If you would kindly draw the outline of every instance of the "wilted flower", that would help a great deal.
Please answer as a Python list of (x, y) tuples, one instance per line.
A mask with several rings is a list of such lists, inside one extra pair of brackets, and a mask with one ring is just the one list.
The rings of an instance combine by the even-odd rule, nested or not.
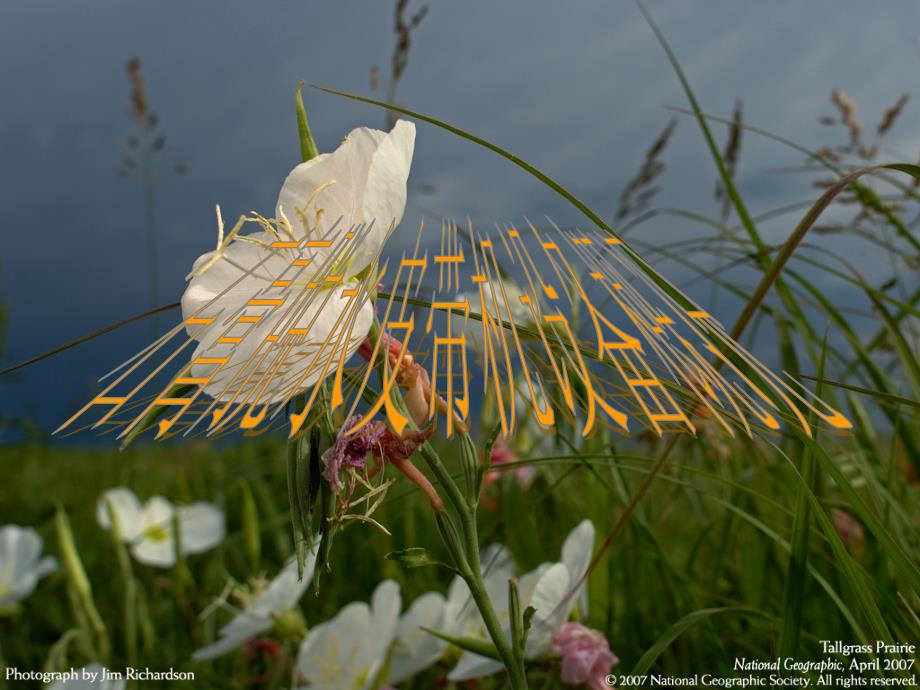
[[(443, 503), (437, 492), (422, 472), (408, 459), (431, 436), (431, 430), (421, 431), (406, 428), (402, 436), (398, 436), (381, 421), (370, 422), (364, 425), (355, 433), (349, 433), (362, 418), (359, 414), (346, 421), (333, 444), (322, 456), (323, 475), (337, 494), (346, 488), (342, 478), (343, 471), (351, 468), (366, 475), (366, 460), (369, 453), (373, 454), (380, 462), (371, 475), (380, 470), (384, 463), (390, 463), (425, 493), (434, 508), (439, 511), (443, 509)], [(351, 481), (345, 493), (350, 495), (354, 485)]]
[(178, 523), (182, 555), (202, 553), (221, 543), (225, 535), (224, 514), (216, 505), (205, 502), (197, 502), (190, 505), (176, 507), (163, 496), (153, 496), (142, 507), (136, 495), (127, 488), (119, 487), (107, 490), (97, 503), (97, 521), (104, 529), (113, 530), (110, 512), (114, 513), (118, 536), (131, 546), (132, 555), (141, 563), (161, 567), (171, 567), (176, 563), (174, 526)]
[(610, 650), (608, 642), (602, 633), (588, 628), (580, 623), (571, 622), (561, 625), (552, 635), (552, 651), (562, 657), (561, 680), (570, 685), (587, 685), (590, 690), (603, 690), (608, 687), (604, 679), (619, 660)]
[[(349, 320), (339, 317), (352, 306), (346, 292), (354, 287), (350, 280), (376, 261), (390, 231), (400, 222), (405, 208), (407, 180), (414, 150), (415, 128), (410, 122), (399, 121), (390, 133), (364, 128), (354, 129), (334, 153), (320, 155), (294, 168), (285, 181), (278, 198), (276, 222), (259, 219), (263, 231), (239, 236), (239, 225), (224, 238), (221, 220), (217, 250), (200, 256), (193, 266), (190, 282), (182, 298), (183, 318), (236, 314), (259, 321), (241, 342), (220, 342), (225, 326), (188, 326), (189, 335), (200, 342), (192, 358), (230, 358), (216, 373), (210, 364), (192, 365), (192, 377), (214, 375), (204, 392), (219, 399), (239, 395), (252, 403), (283, 401), (314, 385), (320, 379), (324, 366), (309, 368), (328, 337), (330, 362), (351, 356), (366, 336), (373, 321), (373, 307), (366, 299), (354, 314), (348, 339)], [(299, 247), (297, 257), (310, 260), (310, 268), (304, 269), (301, 289), (306, 289), (313, 271), (323, 270), (341, 275), (343, 280), (330, 289), (320, 290), (293, 316), (286, 310), (247, 305), (257, 292), (260, 299), (282, 298), (291, 287), (286, 280), (276, 284), (292, 268), (292, 250), (271, 247), (277, 239), (300, 241), (307, 238), (331, 243), (327, 246)], [(270, 358), (258, 358), (257, 351), (272, 333), (294, 328), (307, 330), (279, 365)], [(360, 232), (360, 241), (351, 241), (342, 255), (346, 233)], [(228, 385), (244, 370), (239, 384)]]
[(353, 602), (344, 607), (333, 619), (312, 628), (300, 648), (296, 665), (299, 674), (307, 683), (303, 690), (366, 690), (384, 683), (386, 679), (377, 677), (383, 668), (396, 630), (401, 604), (398, 584), (391, 580), (387, 580), (379, 584), (373, 593), (370, 606), (363, 602)]
[(75, 671), (80, 675), (76, 678), (70, 678), (56, 681), (48, 686), (46, 690), (125, 690), (127, 683), (126, 679), (111, 678), (109, 674), (103, 674), (108, 670), (99, 663), (93, 663)]
[[(282, 626), (291, 618), (297, 619), (300, 613), (294, 608), (312, 579), (315, 566), (316, 552), (309, 552), (305, 561), (303, 578), (299, 580), (297, 562), (293, 558), (267, 586), (252, 599), (247, 606), (219, 631), (219, 640), (194, 652), (191, 659), (201, 661), (213, 659), (240, 647), (253, 638), (275, 627)], [(287, 615), (293, 611), (293, 616)]]
[[(519, 595), (522, 609), (532, 606), (535, 610), (525, 648), (525, 658), (533, 659), (549, 655), (552, 650), (553, 633), (567, 621), (573, 612), (584, 615), (587, 607), (587, 592), (586, 583), (582, 583), (570, 597), (571, 591), (586, 573), (591, 559), (595, 531), (592, 523), (585, 519), (569, 534), (563, 546), (561, 562), (543, 564), (533, 571), (522, 576), (519, 582)], [(456, 666), (448, 676), (450, 680), (457, 681), (486, 676), (500, 671), (503, 667), (499, 661), (465, 651)], [(505, 594), (498, 592), (490, 595), (500, 620), (509, 621), (509, 608), (506, 577), (504, 584)], [(473, 633), (464, 635), (489, 640), (484, 625), (480, 619)], [(506, 635), (510, 633), (510, 626), (506, 624)]]
[(39, 579), (56, 570), (58, 562), (52, 557), (40, 558), (43, 545), (42, 537), (33, 529), (10, 524), (0, 529), (0, 608), (10, 607), (23, 600), (33, 592)]
[(344, 488), (341, 478), (341, 473), (348, 468), (354, 468), (363, 472), (366, 467), (366, 456), (380, 447), (382, 437), (387, 427), (382, 423), (371, 423), (364, 425), (356, 434), (347, 434), (363, 417), (355, 415), (345, 422), (332, 446), (323, 453), (322, 460), (324, 477), (330, 484), (333, 490), (338, 493)]

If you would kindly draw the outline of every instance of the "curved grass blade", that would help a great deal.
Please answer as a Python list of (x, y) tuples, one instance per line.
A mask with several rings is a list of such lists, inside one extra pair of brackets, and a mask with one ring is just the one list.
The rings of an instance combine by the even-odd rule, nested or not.
[(852, 384), (826, 378), (818, 377), (798, 372), (789, 372), (794, 376), (804, 379), (858, 393), (875, 399), (895, 405), (904, 405), (920, 409), (920, 401)]
[[(684, 91), (699, 125), (708, 148), (718, 169), (719, 174), (726, 193), (734, 208), (751, 241), (760, 252), (765, 246), (748, 211), (739, 194), (708, 125), (693, 91), (676, 56), (662, 33), (641, 0), (635, 0), (639, 9), (665, 53)], [(769, 264), (761, 264), (765, 268)]]
[(561, 184), (521, 158), (507, 151), (496, 144), (436, 118), (389, 103), (375, 99), (316, 85), (311, 85), (316, 89), (327, 93), (389, 110), (426, 122), (490, 150), (511, 162), (527, 172), (568, 201), (596, 226), (605, 233), (620, 240), (620, 246), (644, 273), (681, 306), (685, 308), (694, 307), (681, 292), (673, 287), (664, 277), (659, 274), (615, 231), (594, 211)]
[[(920, 593), (920, 567), (903, 549), (889, 533), (882, 523), (853, 486), (851, 482), (820, 445), (803, 434), (797, 433), (798, 437), (804, 440), (812, 449), (824, 470), (828, 472), (847, 500), (848, 505), (868, 528), (886, 554), (894, 563), (907, 580), (916, 593)], [(827, 535), (832, 545), (840, 540), (830, 521), (823, 512), (823, 507), (821, 513), (832, 533)], [(825, 527), (823, 519), (821, 527)], [(820, 503), (814, 500), (820, 508)]]
[(55, 347), (47, 351), (9, 367), (0, 370), (0, 376), (10, 373), (48, 358), (66, 350), (135, 322), (179, 307), (181, 303), (175, 302), (140, 313), (123, 320), (96, 330), (88, 334)]
[(826, 190), (812, 206), (796, 227), (754, 292), (731, 333), (732, 339), (737, 339), (736, 331), (744, 329), (771, 287), (778, 278), (784, 267), (799, 245), (820, 216), (839, 194), (854, 181), (866, 174), (882, 169), (888, 169), (907, 173), (916, 179), (920, 179), (920, 166), (896, 163), (890, 163), (863, 167), (848, 174)]
[(717, 615), (728, 614), (742, 615), (754, 618), (769, 618), (766, 614), (760, 611), (743, 607), (722, 607), (698, 610), (686, 615), (679, 620), (648, 648), (633, 668), (628, 675), (643, 675), (647, 673), (658, 658), (676, 639), (688, 629), (700, 622)]
[[(796, 509), (793, 523), (792, 546), (786, 576), (784, 595), (784, 608), (777, 653), (782, 657), (793, 657), (799, 646), (803, 617), (803, 610), (810, 546), (811, 520), (811, 505), (809, 498), (814, 495), (817, 481), (817, 466), (809, 446), (803, 444), (801, 458), (801, 473), (803, 482), (796, 500)], [(824, 375), (823, 355), (818, 375)], [(815, 395), (820, 395), (820, 385)]]

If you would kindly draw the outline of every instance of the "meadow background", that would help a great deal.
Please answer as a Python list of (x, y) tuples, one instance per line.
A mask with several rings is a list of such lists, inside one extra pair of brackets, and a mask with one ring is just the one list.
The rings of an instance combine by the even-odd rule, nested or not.
[[(394, 31), (394, 12), (411, 26), (422, 3), (165, 4), (40, 2), (0, 9), (0, 53), (4, 106), (0, 126), (4, 250), (0, 259), (5, 366), (179, 296), (192, 259), (213, 246), (213, 203), (221, 203), (225, 217), (272, 208), (282, 178), (298, 158), (291, 89), (301, 79), (397, 102), (496, 142), (557, 179), (628, 237), (656, 269), (731, 326), (792, 231), (823, 192), (846, 172), (875, 162), (918, 163), (920, 143), (915, 94), (920, 12), (912, 3), (838, 4), (648, 3), (703, 112), (725, 121), (694, 117), (688, 93), (648, 24), (632, 3), (543, 4), (431, 3), (408, 35)], [(621, 661), (616, 672), (727, 672), (735, 656), (772, 657), (782, 649), (813, 659), (819, 639), (917, 641), (920, 426), (918, 187), (910, 175), (887, 170), (844, 190), (811, 226), (742, 340), (766, 364), (823, 380), (821, 395), (847, 411), (858, 427), (850, 436), (732, 441), (708, 429), (697, 441), (682, 441), (591, 577), (589, 625), (604, 632)], [(195, 669), (199, 687), (247, 687), (271, 659), (228, 657), (214, 664), (192, 664), (189, 653), (213, 635), (213, 622), (196, 618), (232, 578), (275, 572), (291, 552), (283, 438), (134, 446), (119, 454), (109, 438), (50, 439), (49, 433), (93, 390), (94, 380), (147, 342), (155, 321), (162, 330), (176, 315), (166, 312), (0, 378), (0, 522), (35, 526), (55, 554), (54, 510), (66, 509), (102, 618), (110, 627), (113, 668), (127, 663), (120, 635), (123, 578), (111, 539), (95, 522), (96, 500), (107, 487), (128, 485), (144, 498), (159, 492), (177, 503), (212, 500), (227, 513), (228, 537), (218, 549), (188, 560), (195, 577), (134, 565), (142, 600), (141, 659), (152, 665)], [(525, 490), (510, 475), (489, 488), (492, 499), (480, 515), (482, 540), (505, 543), (524, 571), (557, 556), (563, 538), (585, 516), (604, 534), (615, 525), (664, 446), (657, 439), (598, 436), (582, 445), (568, 439), (538, 444), (524, 434), (513, 450), (536, 474)], [(547, 214), (565, 225), (585, 222), (562, 198), (498, 156), (431, 126), (420, 125), (405, 226), (414, 230), (420, 217), (471, 217), (478, 225)], [(439, 543), (422, 499), (399, 485), (376, 515), (394, 534), (354, 526), (338, 537), (320, 598), (307, 594), (301, 604), (308, 625), (318, 624), (389, 576), (400, 581), (405, 602), (432, 588), (443, 591), (449, 578), (433, 569), (407, 571), (382, 556), (396, 548)], [(31, 669), (62, 661), (49, 653), (74, 623), (60, 572), (43, 581), (15, 616), (0, 619), (0, 645), (5, 663)], [(329, 150), (355, 125), (385, 126), (389, 116), (381, 110), (308, 90), (305, 94), (319, 150)], [(125, 66), (136, 55), (156, 126), (140, 125), (130, 115), (132, 75)], [(535, 668), (532, 687), (557, 687), (552, 668)], [(151, 227), (156, 240), (155, 293), (147, 281)], [(437, 669), (399, 687), (431, 688)], [(65, 658), (76, 666), (89, 661), (76, 647)], [(393, 254), (415, 237), (394, 237)], [(403, 65), (393, 91), (393, 63)]]

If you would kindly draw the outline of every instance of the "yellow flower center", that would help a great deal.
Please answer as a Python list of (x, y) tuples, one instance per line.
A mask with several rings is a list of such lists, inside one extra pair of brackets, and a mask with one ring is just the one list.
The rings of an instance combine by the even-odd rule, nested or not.
[(164, 527), (160, 525), (154, 525), (145, 530), (145, 537), (151, 541), (158, 542), (165, 542), (169, 540), (170, 535), (168, 530)]

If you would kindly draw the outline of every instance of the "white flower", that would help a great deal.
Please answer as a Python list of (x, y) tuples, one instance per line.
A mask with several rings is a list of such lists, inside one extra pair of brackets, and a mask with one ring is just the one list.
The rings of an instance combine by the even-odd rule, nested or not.
[(35, 588), (39, 579), (56, 570), (57, 564), (53, 557), (40, 558), (43, 545), (42, 537), (33, 529), (10, 524), (0, 528), (0, 608), (10, 607), (26, 598)]
[(299, 649), (296, 669), (307, 684), (303, 689), (318, 690), (369, 690), (384, 664), (396, 631), (401, 604), (398, 584), (390, 579), (379, 584), (373, 594), (370, 606), (363, 602), (354, 602), (347, 605), (331, 620), (312, 628)]
[(220, 629), (219, 640), (194, 652), (191, 659), (201, 661), (213, 659), (241, 646), (249, 640), (272, 628), (277, 617), (294, 608), (312, 579), (315, 567), (316, 552), (309, 552), (305, 560), (303, 578), (299, 580), (297, 563), (295, 559), (290, 560), (262, 592), (258, 594), (246, 608)]
[(80, 677), (55, 681), (46, 690), (125, 690), (127, 683), (127, 679), (117, 679), (107, 678), (103, 680), (103, 672), (108, 670), (97, 662), (76, 670)]
[[(415, 126), (399, 120), (390, 133), (366, 128), (354, 129), (335, 152), (318, 156), (294, 168), (285, 181), (278, 198), (276, 225), (249, 235), (237, 235), (238, 227), (224, 239), (221, 226), (217, 250), (201, 256), (194, 264), (191, 281), (182, 298), (183, 318), (215, 318), (210, 325), (188, 327), (189, 336), (200, 342), (192, 358), (229, 359), (224, 365), (200, 364), (192, 366), (192, 377), (212, 377), (204, 392), (220, 400), (235, 399), (257, 404), (285, 401), (320, 380), (326, 362), (338, 362), (340, 357), (350, 358), (369, 331), (373, 316), (371, 304), (363, 297), (353, 304), (345, 293), (356, 285), (349, 280), (377, 260), (388, 235), (402, 219), (406, 201), (406, 184), (414, 150)], [(275, 353), (265, 355), (266, 337), (278, 335), (278, 343), (294, 329), (305, 330), (278, 362)], [(328, 247), (271, 248), (273, 241), (306, 241), (332, 242)], [(334, 273), (343, 278), (330, 289), (311, 289), (308, 283)], [(227, 336), (229, 317), (250, 319), (239, 331)], [(248, 303), (253, 300), (286, 300), (285, 306)], [(293, 260), (310, 259), (308, 267), (292, 267)], [(239, 342), (217, 342), (223, 337), (242, 338)], [(349, 307), (348, 317), (340, 319)]]
[(225, 532), (223, 512), (214, 504), (202, 502), (176, 507), (163, 496), (153, 496), (142, 507), (136, 495), (127, 488), (119, 487), (107, 490), (97, 503), (97, 522), (105, 529), (112, 530), (109, 505), (114, 513), (120, 538), (130, 545), (133, 556), (141, 563), (161, 567), (175, 566), (175, 555), (174, 520), (178, 522), (182, 555), (201, 553), (217, 545), (223, 540)]
[[(426, 628), (459, 637), (472, 637), (478, 635), (483, 625), (466, 583), (457, 575), (452, 582), (446, 599), (441, 593), (430, 592), (419, 597), (399, 621), (390, 666), (389, 683), (398, 683), (429, 667), (441, 659), (448, 647), (448, 643), (422, 629)], [(480, 558), (484, 572), (484, 581), (489, 598), (507, 608), (508, 579), (512, 576), (512, 564), (508, 552), (502, 547), (492, 545), (483, 551)]]
[[(575, 608), (580, 607), (582, 616), (586, 611), (586, 584), (582, 584), (571, 598), (565, 599), (570, 590), (587, 571), (591, 558), (595, 532), (592, 522), (585, 520), (570, 533), (563, 546), (561, 563), (545, 563), (519, 579), (519, 592), (522, 611), (532, 605), (535, 610), (525, 649), (525, 659), (535, 659), (551, 653), (553, 631), (567, 621)], [(486, 676), (500, 671), (503, 667), (498, 661), (465, 651), (448, 677), (452, 682)], [(510, 630), (507, 591), (503, 596), (497, 593), (491, 599), (507, 636)], [(477, 628), (465, 636), (489, 640), (480, 618)]]

